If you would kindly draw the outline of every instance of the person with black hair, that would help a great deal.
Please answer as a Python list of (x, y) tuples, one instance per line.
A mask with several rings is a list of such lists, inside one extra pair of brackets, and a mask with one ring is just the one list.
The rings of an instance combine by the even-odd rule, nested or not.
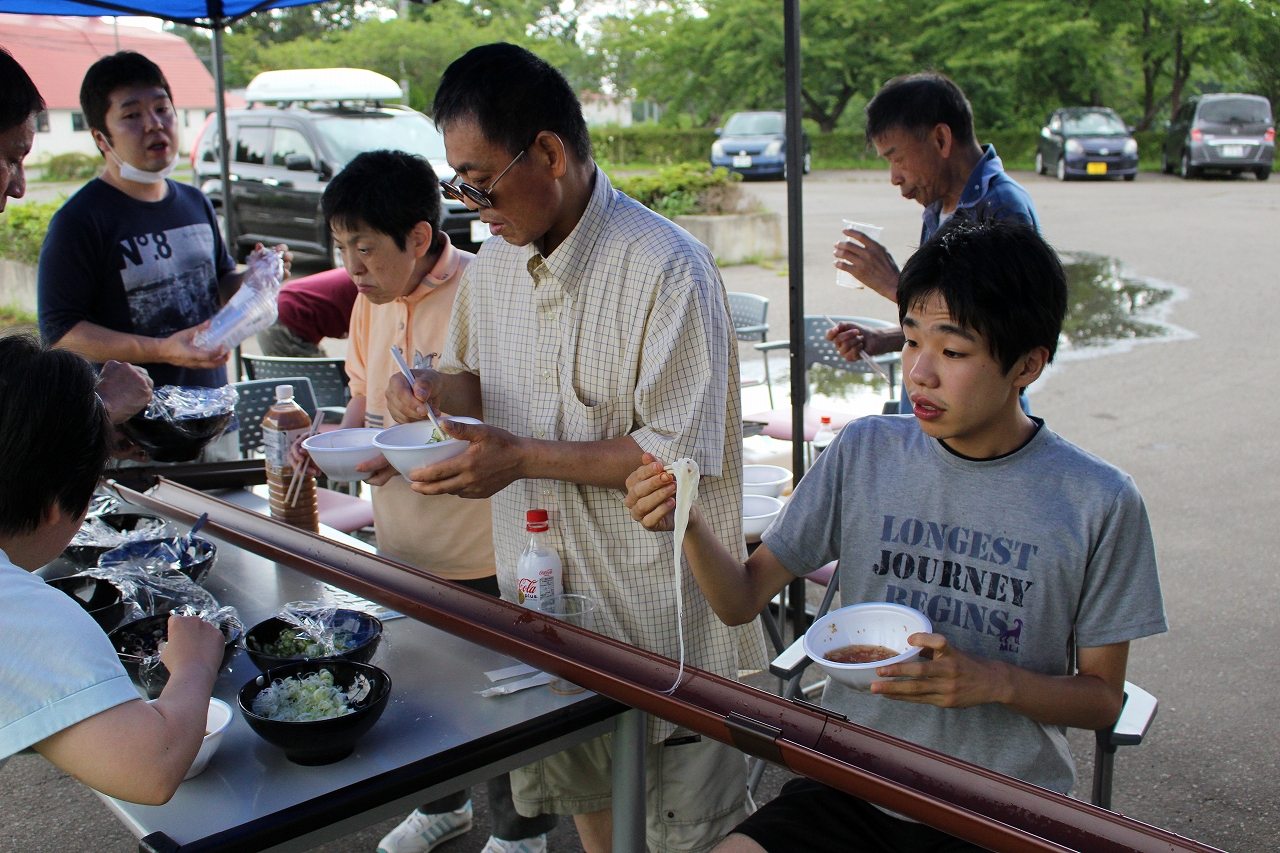
[[(1055, 354), (1067, 302), (1066, 275), (1054, 251), (1027, 225), (1011, 220), (977, 223), (956, 220), (924, 244), (905, 265), (898, 285), (899, 313), (907, 341), (902, 363), (914, 415), (872, 416), (853, 421), (819, 457), (746, 564), (721, 545), (694, 508), (684, 548), (698, 582), (720, 617), (732, 625), (750, 619), (785, 585), (839, 559), (841, 603), (892, 602), (921, 611), (932, 621), (932, 633), (913, 633), (906, 642), (925, 651), (916, 661), (881, 666), (868, 694), (831, 681), (822, 703), (862, 725), (1064, 794), (1075, 780), (1065, 727), (1097, 729), (1113, 724), (1121, 711), (1129, 642), (1167, 630), (1150, 526), (1142, 499), (1130, 476), (1070, 443), (1021, 410), (1018, 392), (1037, 379)], [(977, 847), (810, 780), (796, 778), (717, 848), (724, 853), (780, 853), (793, 850), (979, 853)], [(650, 457), (629, 479), (626, 501), (634, 519), (651, 529), (670, 527), (673, 486), (659, 463)]]
[[(962, 90), (946, 76), (933, 71), (896, 77), (885, 84), (866, 106), (866, 138), (889, 163), (891, 180), (903, 196), (924, 206), (921, 240), (922, 245), (952, 216), (982, 219), (1014, 219), (1038, 228), (1038, 220), (1030, 194), (1006, 173), (993, 145), (978, 145), (971, 108)], [(835, 267), (849, 273), (882, 296), (897, 302), (898, 265), (882, 244), (853, 229), (843, 232), (848, 239), (835, 244)], [(871, 355), (900, 351), (904, 342), (900, 328), (880, 330), (844, 321), (826, 334), (846, 360), (857, 361), (863, 349)], [(904, 396), (902, 412), (909, 412)]]
[(8, 198), (23, 198), (26, 186), (24, 160), (32, 148), (36, 126), (36, 115), (45, 108), (45, 103), (33, 82), (18, 62), (4, 49), (0, 47), (0, 212), (4, 211)]
[(100, 385), (89, 362), (70, 352), (46, 348), (30, 335), (0, 337), (0, 492), (0, 685), (0, 765), (19, 750), (32, 747), (59, 768), (106, 795), (156, 806), (169, 800), (194, 760), (204, 735), (209, 700), (223, 652), (223, 637), (216, 627), (196, 617), (169, 617), (167, 646), (160, 654), (171, 676), (160, 697), (151, 704), (140, 699), (107, 636), (78, 602), (29, 573), (57, 558), (79, 529), (107, 459), (111, 416), (96, 390)]
[[(86, 120), (105, 161), (103, 173), (80, 189), (53, 217), (41, 253), (38, 275), (38, 312), (41, 335), (48, 344), (71, 350), (99, 364), (112, 360), (145, 366), (156, 384), (217, 387), (227, 384), (227, 351), (196, 346), (194, 336), (238, 288), (242, 278), (224, 244), (211, 202), (199, 189), (167, 179), (178, 158), (178, 135), (168, 82), (158, 66), (140, 53), (124, 51), (98, 59), (86, 73), (79, 96)], [(203, 451), (203, 462), (239, 457), (238, 423), (233, 421), (224, 435)], [(286, 254), (286, 276), (291, 255)]]
[[(439, 370), (416, 370), (413, 385), (394, 375), (387, 397), (396, 421), (424, 420), (427, 404), (456, 415), (480, 416), (485, 424), (445, 424), (446, 432), (471, 443), (461, 456), (410, 474), (414, 489), (423, 494), (493, 499), (493, 536), (500, 587), (506, 600), (516, 600), (516, 564), (527, 541), (526, 510), (548, 509), (567, 591), (588, 596), (598, 604), (596, 630), (650, 651), (676, 658), (728, 678), (765, 664), (759, 624), (733, 630), (719, 621), (691, 582), (683, 584), (683, 609), (678, 604), (670, 534), (654, 535), (633, 524), (617, 496), (646, 451), (669, 458), (691, 457), (700, 465), (703, 508), (718, 536), (742, 552), (742, 433), (736, 345), (723, 284), (711, 253), (685, 231), (617, 191), (592, 159), (590, 140), (579, 102), (564, 76), (529, 51), (507, 43), (475, 47), (445, 70), (432, 109), (456, 177), (441, 188), (472, 207), (498, 238), (485, 241), (460, 285)], [(707, 850), (746, 813), (746, 767), (740, 751), (653, 718), (649, 730), (648, 844), (656, 852)], [(514, 801), (522, 815), (573, 814), (585, 851), (597, 853), (611, 848), (611, 740), (598, 739), (511, 773)]]
[[(335, 287), (344, 281), (358, 292), (349, 311), (349, 339), (346, 366), (351, 394), (341, 428), (384, 428), (392, 425), (385, 394), (391, 377), (400, 373), (390, 349), (398, 346), (408, 363), (423, 366), (444, 349), (449, 320), (461, 280), (474, 255), (454, 247), (441, 227), (443, 209), (437, 176), (426, 158), (399, 151), (379, 150), (356, 155), (327, 185), (321, 203), (325, 220), (343, 256), (344, 268), (324, 274)], [(498, 596), (489, 501), (415, 493), (382, 456), (358, 466), (370, 475), (378, 552), (489, 595)], [(378, 843), (379, 853), (423, 853), (471, 829), (474, 814), (467, 789), (420, 806)], [(556, 825), (555, 815), (524, 819), (516, 812), (506, 773), (487, 782), (492, 831), (483, 853), (546, 853), (546, 833)], [(294, 450), (297, 465), (305, 454), (299, 440)]]

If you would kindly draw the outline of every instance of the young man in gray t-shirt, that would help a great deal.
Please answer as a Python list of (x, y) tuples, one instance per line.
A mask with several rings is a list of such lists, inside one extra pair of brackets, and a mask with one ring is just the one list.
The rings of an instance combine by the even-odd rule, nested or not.
[[(915, 415), (867, 417), (851, 423), (819, 459), (746, 564), (736, 561), (711, 533), (694, 507), (683, 547), (690, 566), (717, 615), (731, 625), (749, 621), (785, 584), (839, 558), (842, 602), (887, 601), (914, 607), (929, 616), (934, 631), (910, 637), (931, 659), (880, 667), (877, 675), (905, 680), (876, 682), (867, 695), (831, 682), (822, 701), (860, 724), (1059, 792), (1069, 791), (1075, 776), (1064, 728), (1102, 728), (1115, 722), (1121, 709), (1129, 641), (1166, 630), (1150, 527), (1142, 499), (1129, 476), (1054, 434), (1019, 408), (1019, 392), (1037, 379), (1055, 352), (1067, 301), (1065, 275), (1053, 250), (1029, 227), (1008, 223), (954, 222), (920, 248), (901, 272), (899, 311), (906, 339), (902, 365)], [(797, 779), (716, 848), (727, 853), (792, 850), (947, 851), (979, 849), (809, 780)], [(629, 479), (626, 502), (636, 519), (652, 530), (670, 530), (675, 485), (658, 460), (648, 459)]]

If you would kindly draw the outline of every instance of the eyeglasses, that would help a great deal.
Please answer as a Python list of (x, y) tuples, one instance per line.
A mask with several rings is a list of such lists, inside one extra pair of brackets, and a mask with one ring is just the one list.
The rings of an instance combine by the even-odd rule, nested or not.
[(478, 188), (466, 183), (455, 184), (450, 181), (443, 180), (439, 181), (442, 191), (450, 198), (465, 203), (469, 202), (481, 208), (493, 208), (493, 203), (490, 194), (502, 178), (526, 152), (522, 150), (501, 173), (492, 181), (487, 190)]

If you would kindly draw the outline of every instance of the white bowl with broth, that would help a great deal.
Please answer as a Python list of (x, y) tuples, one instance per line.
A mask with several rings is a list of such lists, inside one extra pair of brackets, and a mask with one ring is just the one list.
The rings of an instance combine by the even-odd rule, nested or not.
[[(832, 679), (859, 692), (869, 692), (871, 684), (877, 681), (898, 680), (878, 676), (875, 671), (878, 667), (910, 661), (918, 657), (923, 649), (908, 644), (908, 638), (915, 633), (932, 633), (932, 623), (923, 613), (904, 605), (872, 602), (852, 605), (838, 609), (815, 621), (804, 636), (804, 651)], [(877, 648), (894, 654), (882, 659), (848, 663), (831, 660), (827, 657), (837, 652), (846, 653), (837, 656), (853, 658), (878, 656), (872, 650)]]
[[(373, 444), (385, 457), (390, 465), (407, 478), (414, 471), (441, 462), (465, 452), (470, 442), (445, 436), (442, 440), (431, 440), (437, 431), (428, 419), (399, 425), (379, 432), (374, 438)], [(479, 420), (468, 417), (449, 417), (439, 419), (466, 424), (482, 424)]]

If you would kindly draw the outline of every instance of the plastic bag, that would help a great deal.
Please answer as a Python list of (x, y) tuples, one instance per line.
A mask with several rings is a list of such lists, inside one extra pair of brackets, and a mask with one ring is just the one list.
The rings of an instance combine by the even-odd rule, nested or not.
[[(244, 634), (244, 625), (236, 609), (230, 606), (216, 607), (211, 610), (201, 610), (189, 604), (185, 604), (171, 611), (171, 615), (188, 616), (196, 616), (216, 626), (221, 631), (228, 646), (233, 644)], [(143, 657), (138, 664), (138, 680), (150, 698), (157, 698), (169, 679), (169, 673), (161, 660), (161, 654), (167, 641), (161, 641), (153, 652)]]
[(68, 546), (88, 546), (116, 548), (126, 544), (175, 537), (179, 535), (177, 528), (166, 522), (143, 518), (133, 530), (122, 531), (110, 526), (98, 516), (88, 515)]
[(233, 348), (249, 337), (273, 324), (277, 318), (277, 300), (284, 276), (283, 253), (277, 249), (264, 247), (253, 252), (248, 259), (248, 266), (239, 289), (213, 318), (209, 327), (196, 335), (192, 341), (197, 347), (214, 348)]
[(348, 609), (334, 607), (322, 601), (295, 601), (283, 605), (272, 616), (292, 627), (285, 630), (275, 642), (252, 650), (277, 657), (311, 659), (340, 656), (365, 641), (368, 627)]
[(145, 418), (152, 420), (163, 420), (180, 427), (180, 422), (219, 416), (232, 412), (240, 396), (232, 384), (214, 388), (167, 385), (154, 389), (152, 400), (145, 411)]

